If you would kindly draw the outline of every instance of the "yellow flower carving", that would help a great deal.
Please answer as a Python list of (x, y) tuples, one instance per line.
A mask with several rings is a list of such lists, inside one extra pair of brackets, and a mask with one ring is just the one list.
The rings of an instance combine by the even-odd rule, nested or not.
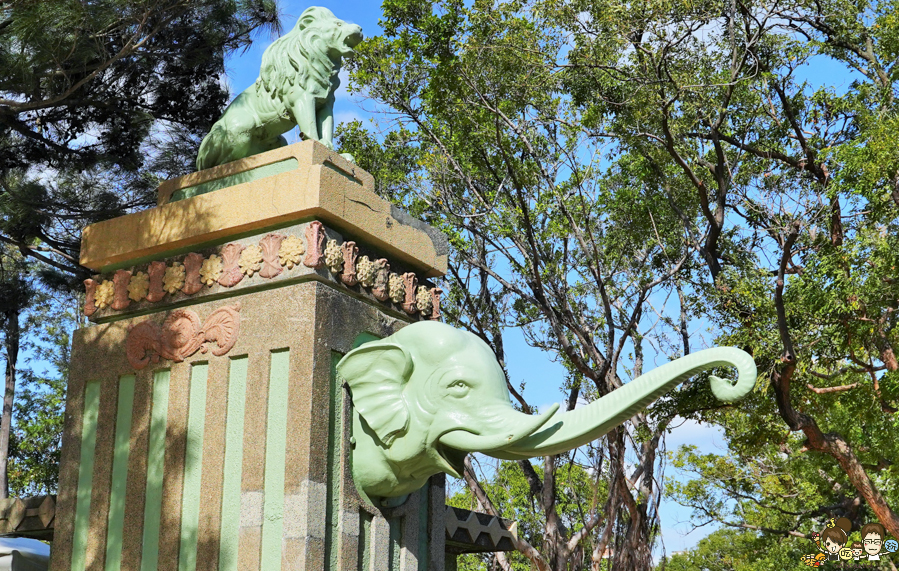
[(185, 280), (185, 269), (183, 264), (176, 262), (174, 264), (166, 269), (163, 279), (163, 289), (170, 294), (174, 294), (183, 287)]
[(395, 303), (401, 303), (405, 296), (405, 286), (402, 277), (396, 273), (391, 273), (388, 282), (388, 294), (391, 300)]
[(344, 262), (342, 249), (336, 240), (329, 240), (324, 253), (326, 265), (327, 265), (332, 273), (336, 274), (342, 271)]
[(421, 313), (426, 315), (431, 313), (433, 308), (430, 290), (425, 286), (419, 286), (416, 295), (416, 306)]
[(137, 272), (132, 276), (128, 286), (129, 298), (136, 302), (138, 302), (145, 298), (149, 289), (149, 278), (146, 272)]
[(201, 266), (200, 272), (201, 280), (205, 285), (210, 286), (217, 282), (223, 271), (223, 267), (222, 258), (216, 255), (212, 255), (207, 259), (205, 260)]
[(356, 266), (358, 279), (360, 283), (363, 287), (370, 288), (373, 286), (376, 270), (373, 262), (366, 256), (362, 256), (358, 261)]
[(262, 261), (263, 260), (261, 248), (257, 245), (250, 245), (244, 249), (241, 253), (238, 264), (240, 268), (247, 276), (252, 277), (252, 275), (260, 270)]
[(112, 281), (104, 280), (97, 288), (95, 294), (95, 304), (97, 308), (102, 309), (108, 307), (112, 302), (114, 298), (114, 285)]
[(279, 252), (279, 259), (282, 266), (292, 269), (299, 264), (302, 256), (305, 252), (305, 248), (302, 239), (296, 236), (291, 235), (282, 241)]

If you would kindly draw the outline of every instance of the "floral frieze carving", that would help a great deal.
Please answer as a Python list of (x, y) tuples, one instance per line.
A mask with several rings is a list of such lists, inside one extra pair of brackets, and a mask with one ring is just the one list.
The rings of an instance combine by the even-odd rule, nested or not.
[(204, 354), (210, 350), (210, 344), (216, 344), (211, 349), (211, 353), (216, 356), (222, 356), (232, 349), (237, 340), (239, 332), (239, 319), (240, 303), (216, 309), (203, 323), (193, 310), (180, 309), (170, 313), (161, 327), (153, 321), (145, 321), (136, 325), (130, 329), (126, 342), (126, 356), (131, 366), (138, 370), (145, 368), (148, 364), (159, 362), (160, 358), (179, 362), (199, 351)]
[(305, 241), (300, 236), (268, 233), (255, 243), (229, 243), (204, 254), (192, 251), (182, 258), (152, 261), (147, 266), (116, 270), (114, 275), (98, 276), (84, 281), (86, 294), (83, 313), (90, 318), (99, 310), (110, 309), (116, 311), (133, 310), (132, 303), (157, 303), (167, 298), (174, 301), (200, 293), (206, 288), (231, 288), (244, 281), (256, 286), (263, 280), (272, 280), (293, 272), (287, 278), (295, 278), (301, 265), (313, 269), (319, 278), (328, 278), (359, 293), (368, 295), (380, 302), (397, 306), (410, 315), (423, 319), (439, 319), (441, 289), (420, 284), (415, 272), (392, 273), (388, 259), (363, 255), (354, 240), (329, 239), (321, 222), (312, 220), (305, 228)]

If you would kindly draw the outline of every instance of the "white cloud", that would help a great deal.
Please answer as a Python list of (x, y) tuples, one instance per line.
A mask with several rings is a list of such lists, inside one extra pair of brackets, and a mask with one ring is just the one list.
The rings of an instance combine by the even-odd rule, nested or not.
[(356, 109), (350, 109), (348, 110), (335, 111), (334, 116), (335, 121), (335, 125), (342, 123), (350, 122), (356, 120), (361, 120), (363, 119)]
[(721, 428), (713, 425), (700, 423), (694, 420), (687, 420), (677, 417), (671, 424), (672, 430), (666, 437), (666, 446), (668, 450), (673, 451), (683, 445), (696, 445), (700, 452), (708, 453), (719, 452), (726, 449), (724, 434)]

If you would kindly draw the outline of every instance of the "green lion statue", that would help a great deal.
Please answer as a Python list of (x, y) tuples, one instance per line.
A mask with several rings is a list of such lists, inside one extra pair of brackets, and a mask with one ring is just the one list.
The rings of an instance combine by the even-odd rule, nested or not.
[(333, 150), (334, 121), (333, 116), (334, 93), (339, 85), (338, 73), (344, 57), (352, 56), (355, 48), (363, 39), (361, 28), (336, 18), (330, 10), (320, 7), (310, 7), (303, 12), (294, 29), (274, 42), (264, 51), (259, 77), (254, 84), (235, 98), (201, 143), (197, 160), (197, 169), (202, 170), (287, 145), (283, 134), (298, 125), (304, 137), (317, 140)]

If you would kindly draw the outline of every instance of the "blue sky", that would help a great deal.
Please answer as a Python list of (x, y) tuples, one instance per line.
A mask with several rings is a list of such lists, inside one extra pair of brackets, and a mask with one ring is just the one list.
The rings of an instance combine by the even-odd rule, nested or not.
[[(504, 336), (510, 379), (513, 385), (526, 384), (526, 396), (529, 402), (539, 403), (542, 408), (563, 400), (563, 396), (559, 391), (560, 381), (565, 377), (565, 370), (560, 364), (553, 362), (551, 355), (528, 346), (519, 331), (510, 331)], [(671, 501), (664, 501), (660, 511), (662, 522), (662, 540), (668, 554), (693, 547), (714, 528), (706, 527), (690, 533), (692, 526), (688, 523), (691, 511)], [(234, 53), (228, 60), (226, 70), (233, 96), (250, 86), (257, 78), (263, 51), (275, 38), (264, 32), (256, 37), (253, 45), (245, 52)], [(703, 452), (723, 453), (726, 449), (721, 431), (716, 428), (689, 421), (679, 425), (666, 439), (667, 450), (673, 451), (683, 444), (694, 444)], [(325, 1), (318, 4), (333, 11), (337, 17), (361, 26), (366, 37), (378, 35), (382, 32), (378, 20), (382, 14), (379, 2)], [(378, 118), (370, 112), (375, 107), (373, 103), (347, 93), (345, 75), (340, 88), (336, 95), (335, 118), (338, 123), (360, 118), (369, 129)], [(292, 29), (300, 14), (310, 5), (304, 2), (281, 0), (283, 33)], [(646, 370), (667, 360), (648, 354)], [(298, 131), (286, 135), (290, 142), (298, 140)], [(668, 468), (666, 477), (676, 477), (673, 468)]]
[[(505, 337), (508, 366), (512, 384), (516, 387), (525, 382), (527, 400), (545, 407), (564, 398), (558, 388), (566, 372), (563, 367), (542, 351), (528, 347), (519, 331), (510, 331)], [(668, 554), (695, 546), (699, 540), (715, 529), (712, 525), (690, 532), (690, 510), (669, 501), (664, 501), (661, 510), (663, 543)], [(690, 421), (672, 424), (677, 427), (666, 438), (666, 450), (673, 451), (683, 444), (696, 445), (701, 452), (725, 454), (726, 447), (722, 432), (717, 428)], [(266, 34), (260, 34), (251, 48), (245, 52), (233, 54), (227, 62), (227, 74), (233, 96), (252, 85), (257, 77), (263, 51), (274, 38)], [(332, 10), (337, 17), (360, 25), (367, 38), (382, 33), (378, 23), (381, 11), (379, 2), (326, 1), (319, 4)], [(845, 91), (852, 79), (843, 67), (820, 57), (813, 65), (806, 66), (797, 71), (797, 78), (808, 80), (813, 87), (820, 85), (826, 81), (838, 91)], [(360, 118), (369, 129), (378, 117), (370, 112), (375, 106), (372, 102), (347, 95), (345, 75), (334, 106), (336, 123)], [(283, 30), (289, 31), (308, 4), (303, 2), (281, 0)], [(667, 361), (667, 356), (647, 352), (646, 371)], [(696, 335), (690, 339), (694, 350), (705, 348), (712, 336)], [(289, 142), (298, 141), (298, 131), (287, 134)], [(672, 467), (668, 467), (666, 477), (680, 477)], [(706, 329), (706, 324), (693, 324), (700, 331)]]

